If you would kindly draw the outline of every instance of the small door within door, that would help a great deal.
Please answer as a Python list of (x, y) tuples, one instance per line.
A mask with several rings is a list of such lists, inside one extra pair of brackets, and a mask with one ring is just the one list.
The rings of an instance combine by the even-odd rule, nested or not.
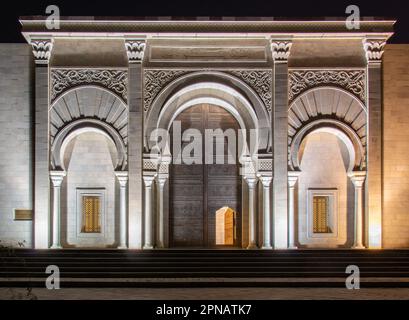
[(236, 219), (237, 215), (235, 211), (228, 207), (224, 207), (219, 209), (216, 213), (216, 226), (215, 237), (216, 245), (230, 246), (234, 246), (237, 242)]

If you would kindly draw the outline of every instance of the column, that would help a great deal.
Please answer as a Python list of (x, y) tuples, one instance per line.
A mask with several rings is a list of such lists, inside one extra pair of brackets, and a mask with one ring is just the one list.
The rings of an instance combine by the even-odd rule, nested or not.
[(51, 249), (62, 249), (61, 242), (61, 206), (60, 195), (61, 185), (66, 174), (64, 171), (51, 171), (50, 176), (53, 186), (53, 209), (52, 220), (53, 218), (52, 226), (53, 224), (52, 231), (52, 244)]
[(288, 127), (288, 59), (292, 43), (288, 40), (282, 39), (275, 39), (271, 41), (272, 57), (274, 61), (273, 84), (273, 108), (272, 117), (274, 160), (273, 177), (273, 187), (274, 201), (273, 208), (274, 216), (273, 247), (276, 249), (286, 249), (288, 244), (288, 221), (287, 204), (288, 206), (287, 191), (288, 150), (288, 139), (287, 135)]
[(127, 249), (127, 216), (126, 193), (126, 189), (128, 181), (128, 172), (124, 171), (116, 171), (115, 174), (118, 180), (120, 188), (120, 229), (119, 242), (118, 249)]
[(152, 184), (155, 178), (155, 175), (144, 175), (143, 178), (145, 186), (145, 216), (144, 225), (145, 239), (143, 249), (153, 249), (154, 244), (153, 241), (153, 226), (152, 219), (153, 221), (152, 212)]
[(257, 178), (255, 177), (245, 177), (245, 179), (248, 185), (248, 195), (249, 199), (248, 203), (249, 217), (249, 243), (247, 249), (257, 249), (256, 231), (257, 229), (256, 221), (255, 206), (255, 200), (254, 202), (255, 194), (255, 188), (257, 184)]
[(294, 197), (295, 189), (295, 185), (301, 172), (297, 171), (292, 171), (288, 172), (288, 248), (291, 249), (297, 249), (297, 246), (295, 244), (295, 236), (296, 232), (295, 227), (295, 195)]
[(262, 184), (263, 188), (263, 244), (262, 249), (272, 249), (271, 242), (271, 222), (270, 215), (271, 217), (270, 202), (270, 185), (272, 180), (272, 176), (260, 176), (259, 179)]
[(164, 248), (164, 187), (166, 182), (168, 178), (168, 175), (167, 175), (161, 174), (163, 175), (159, 175), (157, 180), (158, 186), (158, 238), (158, 242), (157, 247), (162, 248)]
[(367, 243), (370, 248), (382, 248), (382, 151), (382, 58), (384, 47), (386, 43), (385, 39), (364, 39), (363, 44), (367, 61), (367, 98), (368, 120), (367, 126), (368, 130), (367, 137), (368, 144), (367, 151), (367, 170), (368, 174), (367, 181), (367, 220), (367, 224), (365, 229), (367, 230)]
[(143, 125), (142, 72), (142, 63), (144, 55), (145, 43), (143, 39), (125, 39), (125, 48), (127, 53), (129, 65), (128, 74), (128, 105), (129, 109), (128, 120), (128, 139), (130, 143), (128, 143), (128, 167), (129, 179), (128, 192), (129, 196), (128, 233), (128, 244), (131, 249), (142, 249), (142, 235), (143, 203), (142, 190), (143, 192), (142, 171), (143, 135)]
[(34, 129), (34, 191), (34, 248), (39, 249), (45, 249), (49, 248), (50, 242), (50, 190), (49, 165), (49, 110), (48, 65), (52, 50), (53, 44), (51, 37), (47, 39), (44, 38), (40, 39), (32, 39), (31, 43), (35, 60), (35, 96)]
[(363, 198), (362, 194), (362, 190), (366, 175), (366, 172), (359, 171), (355, 171), (348, 174), (354, 186), (354, 191), (355, 189), (354, 196), (354, 242), (352, 248), (355, 249), (361, 249), (365, 248), (363, 244), (363, 213), (362, 198)]

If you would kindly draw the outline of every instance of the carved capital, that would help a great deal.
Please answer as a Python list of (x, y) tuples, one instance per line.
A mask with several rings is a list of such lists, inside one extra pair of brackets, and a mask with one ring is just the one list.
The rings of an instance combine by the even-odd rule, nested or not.
[(366, 177), (366, 172), (364, 171), (355, 171), (348, 173), (349, 178), (350, 178), (352, 183), (354, 184), (355, 188), (362, 188), (363, 185)]
[(135, 62), (139, 63), (143, 61), (146, 45), (145, 41), (137, 40), (125, 40), (125, 47), (127, 54), (129, 63), (133, 63)]
[(126, 187), (128, 180), (128, 172), (126, 171), (115, 171), (115, 174), (118, 180), (120, 187)]
[(66, 172), (64, 171), (50, 171), (50, 176), (52, 183), (54, 187), (61, 187), (61, 185), (63, 181), (65, 176), (66, 176)]
[(167, 180), (168, 180), (169, 176), (169, 174), (158, 174), (157, 178), (157, 182), (160, 188), (163, 189)]
[(365, 52), (366, 58), (368, 63), (381, 63), (385, 45), (386, 45), (386, 41), (384, 40), (376, 40), (367, 39), (363, 40), (363, 45)]
[(270, 175), (261, 175), (258, 177), (264, 188), (269, 188), (273, 177)]
[(272, 53), (272, 57), (275, 62), (287, 62), (287, 61), (289, 57), (292, 44), (292, 42), (287, 40), (272, 40), (270, 44)]
[(144, 171), (143, 174), (143, 179), (145, 186), (145, 187), (150, 189), (152, 186), (153, 181), (155, 180), (156, 174), (157, 173), (147, 172)]
[(36, 64), (48, 64), (51, 54), (53, 47), (53, 43), (52, 39), (37, 39), (31, 41), (32, 49), (35, 59)]
[(299, 175), (300, 177), (301, 172), (299, 171), (288, 171), (288, 185), (290, 189), (293, 188), (298, 180)]

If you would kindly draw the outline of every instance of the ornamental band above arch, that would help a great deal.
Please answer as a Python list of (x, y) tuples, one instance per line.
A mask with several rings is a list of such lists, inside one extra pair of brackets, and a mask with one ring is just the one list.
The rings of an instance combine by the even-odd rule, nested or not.
[(352, 94), (365, 105), (365, 95), (366, 97), (365, 86), (366, 78), (364, 69), (332, 70), (302, 69), (304, 70), (289, 70), (289, 104), (296, 100), (297, 97), (310, 89), (322, 86), (327, 86), (329, 85), (338, 87)]
[(126, 69), (86, 69), (82, 68), (80, 69), (52, 68), (50, 71), (50, 103), (53, 104), (58, 98), (71, 89), (79, 87), (83, 85), (88, 85), (100, 87), (111, 92), (119, 98), (127, 105), (127, 100), (128, 74)]

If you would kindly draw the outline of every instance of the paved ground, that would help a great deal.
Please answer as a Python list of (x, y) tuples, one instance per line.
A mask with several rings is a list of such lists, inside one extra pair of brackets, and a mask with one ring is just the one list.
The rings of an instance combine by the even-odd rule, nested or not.
[[(50, 291), (52, 290), (35, 288), (31, 293), (39, 299), (67, 300), (88, 299), (111, 299), (160, 300), (164, 299), (173, 300), (187, 300), (191, 299), (195, 300), (224, 299), (238, 300), (259, 299), (270, 299), (274, 300), (291, 299), (301, 300), (328, 299), (369, 299), (373, 300), (380, 299), (397, 299), (395, 300), (409, 299), (409, 288), (401, 288), (397, 289), (391, 288), (368, 288), (357, 290), (350, 290), (339, 288), (165, 288), (68, 288)], [(0, 299), (25, 299), (26, 290), (22, 289), (16, 289), (0, 288)]]

